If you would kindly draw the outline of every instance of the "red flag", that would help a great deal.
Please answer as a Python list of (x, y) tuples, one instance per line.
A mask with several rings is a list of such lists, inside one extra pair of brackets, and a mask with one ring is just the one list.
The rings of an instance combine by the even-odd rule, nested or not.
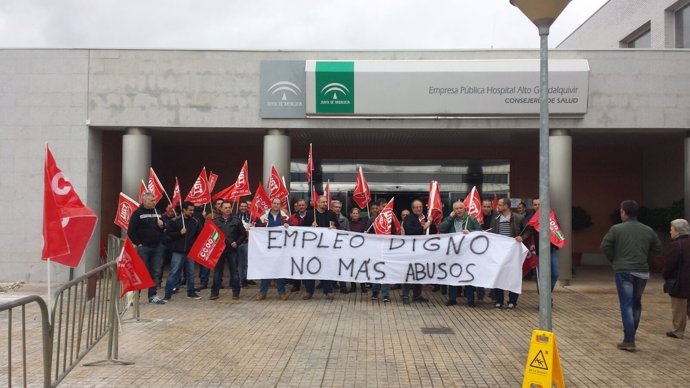
[(312, 175), (314, 168), (313, 158), (312, 149), (312, 143), (310, 143), (309, 148), (308, 160), (306, 170), (306, 174), (307, 182), (308, 184), (312, 182)]
[(214, 270), (216, 264), (224, 250), (226, 246), (225, 236), (215, 223), (211, 221), (212, 222), (206, 222), (195, 242), (192, 246), (187, 256), (201, 265)]
[(394, 212), (394, 198), (392, 198), (381, 211), (374, 221), (373, 226), (376, 234), (389, 235), (391, 234), (391, 225), (395, 225), (397, 231), (400, 232), (401, 228), (398, 220)]
[(252, 205), (250, 211), (250, 217), (252, 221), (253, 221), (261, 217), (266, 210), (270, 209), (271, 205), (271, 201), (267, 195), (261, 183), (260, 182), (252, 201)]
[(464, 201), (463, 201), (466, 207), (468, 215), (476, 219), (480, 225), (483, 224), (483, 213), (481, 207), (481, 199), (475, 185), (471, 191), (466, 197)]
[(330, 180), (328, 180), (324, 190), (324, 194), (326, 197), (328, 205), (328, 209), (330, 210), (331, 200), (330, 183)]
[(523, 244), (528, 248), (528, 253), (523, 263), (522, 269), (522, 273), (523, 277), (526, 276), (529, 271), (538, 266), (538, 258), (535, 246), (534, 239), (534, 234), (532, 234), (525, 240), (523, 240)]
[(172, 201), (172, 205), (173, 207), (180, 206), (182, 201), (179, 181), (177, 175), (175, 178), (175, 185), (173, 193)]
[(208, 176), (208, 179), (209, 193), (212, 193), (216, 183), (218, 179), (218, 175), (212, 172), (210, 172)]
[(492, 207), (493, 211), (497, 212), (498, 214), (498, 205), (499, 201), (496, 194), (495, 193), (493, 199), (492, 203)]
[(367, 207), (368, 204), (371, 200), (371, 193), (367, 182), (364, 177), (363, 172), (360, 165), (356, 185), (352, 197), (359, 207), (363, 209)]
[(121, 254), (117, 262), (117, 277), (122, 284), (121, 298), (127, 292), (150, 288), (154, 286), (154, 282), (151, 277), (143, 261), (131, 242), (128, 238), (125, 240)]
[(439, 225), (442, 222), (443, 214), (440, 196), (440, 189), (437, 181), (433, 180), (430, 183), (430, 188), (428, 201), (427, 206), (428, 210), (428, 214), (427, 218), (432, 221), (435, 225)]
[(118, 206), (115, 218), (114, 223), (119, 226), (125, 231), (127, 231), (129, 222), (132, 215), (134, 211), (138, 209), (139, 204), (124, 193), (120, 192)]
[(312, 190), (311, 199), (312, 197), (311, 203), (313, 208), (316, 208), (318, 204), (318, 196), (319, 198), (318, 192), (317, 192), (315, 187), (313, 187)]
[(231, 197), (235, 200), (239, 200), (241, 196), (252, 195), (249, 187), (248, 170), (248, 165), (246, 159), (234, 184), (234, 189)]
[(219, 199), (223, 199), (225, 201), (231, 202), (235, 202), (239, 198), (235, 196), (234, 195), (234, 188), (235, 188), (234, 184), (233, 184), (222, 190), (213, 195), (212, 198), (214, 201)]
[(153, 194), (155, 203), (158, 203), (163, 196), (168, 196), (164, 188), (153, 169), (154, 168), (150, 168), (148, 181), (147, 190)]
[(143, 180), (141, 180), (140, 185), (138, 200), (139, 203), (142, 203), (143, 199), (143, 194), (145, 194), (148, 190), (146, 185)]
[[(550, 225), (550, 242), (554, 245), (560, 249), (564, 247), (568, 242), (564, 235), (562, 230), (560, 227), (553, 211), (553, 209), (550, 209), (549, 217)], [(531, 226), (538, 232), (540, 231), (539, 218), (539, 210), (537, 210), (529, 220), (528, 225)]]
[(268, 186), (269, 190), (269, 196), (272, 200), (272, 198), (280, 198), (281, 200), (289, 195), (289, 193), (287, 189), (283, 183), (280, 176), (273, 165), (271, 168), (271, 175)]
[(46, 155), (44, 171), (44, 216), (43, 231), (44, 245), (42, 253), (42, 260), (49, 260), (72, 267), (78, 266), (95, 228), (97, 218), (93, 211), (84, 205), (68, 179), (57, 166), (52, 154), (46, 144)]
[(191, 202), (196, 206), (201, 206), (207, 203), (211, 202), (210, 192), (208, 189), (208, 184), (206, 171), (204, 166), (197, 179), (184, 200)]

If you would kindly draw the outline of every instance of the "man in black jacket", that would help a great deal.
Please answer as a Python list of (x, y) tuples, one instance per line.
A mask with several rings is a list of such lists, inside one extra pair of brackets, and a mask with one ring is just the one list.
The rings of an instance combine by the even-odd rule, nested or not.
[[(338, 223), (337, 215), (332, 211), (328, 209), (328, 202), (326, 197), (322, 195), (317, 199), (317, 208), (308, 210), (302, 222), (301, 226), (323, 227), (335, 229)], [(321, 280), (323, 287), (323, 291), (327, 299), (332, 300), (334, 299), (333, 290), (333, 282), (330, 280)], [(305, 280), (304, 282), (306, 294), (303, 296), (303, 300), (307, 300), (312, 298), (315, 288), (315, 280)]]
[[(404, 219), (402, 226), (406, 235), (425, 235), (428, 228), (431, 234), (436, 234), (436, 228), (431, 221), (427, 219), (423, 212), (423, 204), (421, 200), (415, 199), (411, 205), (411, 214)], [(409, 304), (410, 300), (409, 293), (412, 288), (412, 300), (418, 302), (428, 302), (428, 300), (422, 296), (422, 284), (412, 284), (406, 283), (402, 285), (402, 298), (404, 304)]]
[(142, 195), (142, 203), (138, 209), (134, 212), (130, 220), (127, 233), (129, 239), (135, 246), (138, 253), (144, 262), (154, 282), (154, 286), (148, 289), (148, 295), (149, 303), (158, 304), (165, 304), (165, 301), (157, 297), (157, 285), (160, 285), (163, 261), (163, 247), (161, 243), (164, 235), (164, 224), (159, 215), (155, 209), (155, 203), (154, 194), (147, 192)]
[(230, 274), (230, 286), (232, 289), (232, 300), (238, 300), (240, 293), (240, 283), (238, 265), (238, 248), (245, 238), (245, 229), (241, 219), (233, 216), (230, 202), (223, 202), (221, 209), (221, 215), (212, 220), (221, 230), (225, 236), (226, 240), (226, 247), (216, 265), (214, 269), (214, 273), (210, 299), (213, 300), (218, 299), (222, 280), (224, 266), (227, 261)]
[(170, 300), (175, 289), (180, 289), (180, 279), (182, 270), (184, 267), (187, 285), (187, 297), (191, 299), (200, 299), (199, 295), (195, 293), (194, 280), (194, 261), (189, 258), (188, 254), (192, 246), (196, 240), (201, 230), (203, 224), (196, 218), (192, 216), (195, 209), (194, 204), (190, 202), (184, 202), (182, 205), (182, 215), (172, 220), (169, 226), (166, 230), (166, 235), (170, 238), (172, 255), (171, 262), (171, 268), (166, 282), (165, 293), (165, 300)]

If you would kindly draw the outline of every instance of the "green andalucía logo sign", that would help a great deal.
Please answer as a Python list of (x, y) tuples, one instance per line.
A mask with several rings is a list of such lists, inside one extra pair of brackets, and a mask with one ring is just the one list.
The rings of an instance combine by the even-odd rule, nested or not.
[(354, 62), (322, 62), (320, 61), (316, 63), (315, 81), (316, 91), (316, 112), (327, 114), (354, 114)]

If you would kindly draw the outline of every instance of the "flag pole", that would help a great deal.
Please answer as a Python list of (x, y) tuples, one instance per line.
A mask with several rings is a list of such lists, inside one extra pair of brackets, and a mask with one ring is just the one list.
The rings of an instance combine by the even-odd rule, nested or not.
[[(289, 190), (287, 196), (286, 194), (286, 199), (288, 210), (288, 215), (291, 216), (291, 212), (289, 198)], [(281, 176), (283, 182), (284, 188), (285, 186), (287, 190), (286, 183), (284, 176)]]
[[(433, 197), (435, 196), (437, 182), (434, 180), (432, 180), (432, 185), (430, 195), (430, 202), (432, 207), (435, 201)], [(428, 222), (431, 218), (432, 208), (430, 207), (428, 209), (427, 220)], [(430, 228), (427, 228), (426, 233), (426, 235), (430, 235)]]

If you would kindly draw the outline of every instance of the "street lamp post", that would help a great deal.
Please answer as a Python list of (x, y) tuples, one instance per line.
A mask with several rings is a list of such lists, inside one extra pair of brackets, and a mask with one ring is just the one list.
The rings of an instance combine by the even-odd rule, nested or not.
[(539, 320), (539, 326), (541, 330), (552, 331), (551, 277), (550, 250), (550, 223), (549, 219), (550, 211), (549, 174), (549, 119), (548, 96), (548, 36), (550, 27), (571, 0), (510, 0), (510, 3), (519, 9), (538, 27), (540, 38), (540, 117), (539, 140), (539, 192), (540, 206), (539, 223), (540, 227), (539, 242)]

